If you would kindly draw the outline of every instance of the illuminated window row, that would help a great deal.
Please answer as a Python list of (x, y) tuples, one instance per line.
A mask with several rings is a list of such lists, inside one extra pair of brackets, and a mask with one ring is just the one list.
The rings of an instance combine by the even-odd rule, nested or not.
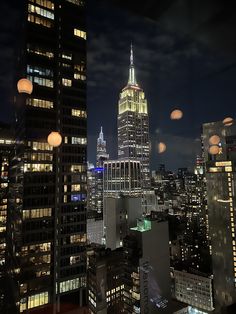
[(74, 31), (74, 35), (83, 39), (86, 40), (86, 32), (83, 31), (75, 28)]
[(84, 165), (72, 165), (71, 168), (71, 172), (82, 172), (86, 171), (86, 166)]
[(72, 60), (72, 54), (62, 54), (62, 57), (63, 59)]
[(80, 6), (84, 6), (85, 1), (83, 0), (65, 0), (73, 4)]
[(54, 10), (54, 3), (52, 1), (48, 0), (30, 0), (30, 2), (35, 3), (41, 6), (45, 7), (49, 9)]
[(70, 238), (70, 243), (86, 243), (87, 237), (86, 239), (86, 234), (78, 234), (74, 235), (71, 235)]
[(24, 172), (49, 172), (53, 170), (53, 166), (50, 164), (24, 164)]
[(23, 246), (21, 249), (22, 255), (26, 255), (33, 252), (45, 252), (50, 251), (51, 247), (51, 243), (49, 242), (44, 242), (46, 243), (34, 244), (36, 245)]
[(37, 6), (30, 4), (28, 4), (28, 12), (30, 13), (34, 13), (39, 15), (43, 17), (45, 17), (49, 19), (54, 20), (54, 13), (52, 13), (52, 12), (45, 9), (43, 9)]
[(28, 45), (27, 50), (27, 52), (36, 54), (42, 56), (46, 57), (50, 59), (54, 57), (54, 53), (49, 51), (42, 48), (38, 48), (30, 47), (30, 45)]
[(65, 292), (76, 289), (86, 286), (86, 278), (84, 277), (81, 277), (77, 278), (65, 281), (60, 283), (60, 293)]
[(41, 86), (47, 87), (49, 88), (53, 88), (54, 84), (53, 85), (53, 80), (51, 80), (35, 76), (28, 76), (27, 78), (32, 81), (32, 82)]
[(28, 146), (32, 146), (32, 149), (35, 150), (41, 150), (52, 151), (53, 149), (54, 148), (47, 143), (45, 142), (28, 142)]
[(30, 296), (29, 295), (28, 302), (28, 309), (43, 305), (48, 303), (48, 292), (43, 292), (38, 294), (37, 294)]
[(86, 111), (76, 109), (72, 109), (71, 114), (73, 116), (86, 118), (87, 116), (87, 115)]
[(83, 81), (86, 80), (86, 76), (82, 74), (78, 73), (74, 73), (74, 79), (81, 80)]
[(51, 101), (46, 100), (42, 99), (32, 98), (28, 98), (26, 102), (27, 105), (37, 107), (48, 109), (52, 109), (53, 107), (53, 102)]
[(28, 22), (34, 23), (48, 28), (52, 28), (53, 27), (53, 23), (49, 20), (47, 20), (47, 19), (32, 15), (33, 14), (28, 14)]
[(71, 87), (72, 85), (72, 80), (64, 78), (62, 78), (62, 84), (67, 87)]
[(53, 71), (49, 69), (39, 67), (35, 66), (27, 65), (27, 73), (30, 74), (34, 74), (44, 76), (53, 76)]
[(72, 137), (71, 139), (71, 143), (74, 144), (86, 145), (87, 143), (87, 138), (77, 137)]
[(23, 219), (30, 219), (46, 217), (50, 217), (52, 214), (52, 209), (50, 208), (41, 208), (39, 209), (33, 209), (27, 210), (23, 210)]

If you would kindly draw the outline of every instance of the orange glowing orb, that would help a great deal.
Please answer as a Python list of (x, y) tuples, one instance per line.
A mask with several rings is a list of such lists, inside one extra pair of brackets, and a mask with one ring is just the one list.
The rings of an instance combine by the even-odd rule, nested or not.
[(209, 144), (212, 145), (218, 145), (220, 142), (220, 137), (217, 135), (212, 135), (209, 139)]
[(23, 78), (19, 80), (17, 84), (17, 89), (19, 93), (21, 93), (32, 94), (33, 90), (33, 85), (31, 81), (25, 78)]
[(49, 145), (54, 146), (52, 147), (57, 147), (61, 145), (62, 139), (62, 138), (59, 132), (51, 132), (48, 136), (47, 140)]
[(219, 154), (220, 150), (219, 146), (215, 145), (213, 145), (209, 147), (209, 152), (211, 155), (215, 155)]
[(223, 124), (226, 126), (231, 126), (233, 123), (233, 118), (229, 117), (228, 117), (223, 120)]
[(159, 144), (158, 142), (157, 150), (158, 148), (158, 153), (164, 153), (166, 150), (166, 144), (162, 142), (160, 142)]
[(171, 120), (178, 120), (182, 118), (183, 116), (183, 112), (181, 110), (177, 109), (176, 109), (172, 111), (170, 117)]

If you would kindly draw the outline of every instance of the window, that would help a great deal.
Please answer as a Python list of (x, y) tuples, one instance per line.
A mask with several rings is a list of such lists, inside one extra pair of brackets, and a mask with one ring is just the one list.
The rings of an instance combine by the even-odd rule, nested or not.
[(38, 24), (48, 28), (52, 28), (53, 27), (53, 23), (51, 21), (44, 18), (38, 17), (31, 14), (28, 14), (28, 21), (32, 23)]
[(81, 172), (86, 171), (86, 166), (82, 165), (72, 165), (71, 168), (71, 172)]
[(35, 76), (28, 76), (26, 77), (34, 83), (42, 86), (44, 86), (49, 88), (53, 88), (54, 84), (53, 85), (53, 80), (50, 80), (48, 79)]
[(74, 35), (83, 39), (86, 40), (86, 32), (83, 31), (75, 28), (74, 31)]
[(73, 116), (86, 118), (87, 116), (87, 115), (86, 111), (76, 109), (72, 109), (71, 114)]
[(43, 305), (48, 303), (48, 292), (43, 292), (38, 294), (37, 294), (30, 296), (29, 295), (28, 302), (28, 309)]
[(48, 109), (52, 109), (53, 107), (53, 102), (48, 100), (33, 98), (28, 98), (26, 102), (27, 105), (37, 107)]
[(86, 278), (84, 277), (80, 277), (78, 278), (77, 278), (65, 281), (60, 283), (60, 293), (72, 290), (77, 289), (83, 286), (86, 286)]
[(27, 73), (30, 74), (34, 74), (42, 76), (53, 76), (53, 71), (49, 69), (39, 67), (35, 66), (27, 65)]
[(73, 144), (77, 144), (86, 145), (87, 143), (87, 138), (76, 137), (72, 137), (71, 139), (71, 143)]
[(62, 78), (62, 84), (67, 87), (71, 87), (72, 85), (72, 80), (64, 78)]
[(54, 148), (47, 143), (43, 142), (28, 142), (28, 146), (32, 146), (33, 150), (47, 150), (52, 151), (53, 149)]
[(64, 54), (66, 53), (62, 54), (62, 57), (63, 59), (72, 60), (72, 54)]
[(54, 10), (54, 3), (52, 1), (46, 0), (30, 0), (30, 2), (35, 3), (41, 6), (45, 7), (49, 9)]
[(79, 184), (75, 184), (77, 185), (71, 185), (71, 191), (80, 191), (81, 189), (81, 185)]
[(50, 19), (54, 20), (54, 13), (52, 12), (39, 7), (31, 4), (28, 4), (28, 11), (29, 13), (33, 13), (47, 18)]
[(75, 71), (74, 75), (74, 79), (82, 80), (86, 80), (85, 71), (85, 63), (83, 62), (80, 63), (82, 64), (76, 65), (74, 67), (74, 71)]
[(54, 57), (54, 53), (50, 51), (48, 51), (48, 50), (41, 47), (40, 48), (38, 47), (34, 47), (29, 44), (27, 46), (27, 52), (35, 54), (46, 57), (50, 59)]
[(86, 234), (78, 234), (74, 235), (71, 235), (70, 238), (70, 243), (86, 243), (87, 237), (86, 239)]
[(24, 172), (48, 172), (52, 171), (53, 167), (51, 164), (31, 164), (27, 163), (29, 164), (24, 164)]
[(86, 80), (86, 76), (82, 74), (76, 73), (74, 73), (74, 79), (81, 80), (83, 81)]
[(33, 209), (27, 210), (23, 210), (23, 219), (30, 219), (46, 217), (50, 217), (52, 214), (52, 209), (50, 208), (41, 208), (39, 209)]
[(84, 6), (85, 1), (83, 0), (65, 0), (73, 4), (80, 6)]

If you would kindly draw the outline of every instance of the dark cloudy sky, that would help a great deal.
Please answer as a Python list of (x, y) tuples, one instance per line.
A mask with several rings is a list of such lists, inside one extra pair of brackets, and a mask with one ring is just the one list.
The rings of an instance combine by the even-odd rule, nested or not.
[[(101, 125), (103, 126), (108, 150), (112, 158), (116, 158), (116, 146), (117, 128), (116, 124), (117, 106), (120, 91), (126, 85), (128, 74), (130, 41), (134, 44), (135, 63), (138, 82), (145, 92), (149, 104), (150, 120), (150, 134), (152, 145), (152, 169), (156, 168), (159, 163), (165, 163), (169, 169), (186, 166), (191, 167), (196, 155), (200, 148), (201, 123), (221, 120), (226, 116), (235, 116), (236, 71), (235, 64), (235, 17), (231, 16), (230, 8), (225, 9), (222, 1), (168, 1), (173, 3), (155, 21), (129, 12), (124, 9), (113, 6), (110, 1), (89, 0), (88, 13), (88, 102), (89, 126), (88, 130), (89, 138), (88, 156), (90, 161), (94, 161), (95, 157), (96, 139)], [(174, 122), (169, 119), (170, 111), (176, 107), (181, 108), (185, 114), (181, 121)], [(164, 141), (167, 145), (167, 150), (163, 155), (157, 154), (156, 145), (158, 141)]]
[[(88, 4), (87, 16), (88, 28), (88, 135), (89, 142), (88, 151), (89, 160), (95, 162), (96, 139), (101, 125), (103, 125), (109, 152), (112, 158), (116, 158), (116, 146), (117, 130), (116, 125), (117, 105), (120, 91), (127, 82), (128, 74), (130, 41), (134, 44), (135, 62), (138, 82), (143, 87), (149, 104), (150, 118), (150, 135), (152, 142), (152, 169), (156, 168), (159, 163), (165, 163), (171, 169), (183, 166), (191, 166), (198, 150), (202, 123), (222, 119), (226, 116), (235, 116), (236, 70), (236, 24), (235, 10), (224, 0), (148, 0), (141, 6), (135, 6), (136, 0), (87, 0)], [(15, 60), (14, 51), (18, 30), (19, 8), (23, 3), (18, 0), (0, 0), (0, 92), (1, 102), (0, 121), (13, 121), (12, 100), (14, 65)], [(170, 121), (169, 116), (170, 111), (176, 107), (182, 108), (184, 115), (183, 120), (176, 122)], [(134, 3), (133, 8), (152, 17), (155, 21), (142, 16), (133, 14), (125, 10), (129, 3)], [(156, 151), (156, 144), (159, 140), (167, 143), (167, 152), (159, 156)], [(113, 1), (122, 3), (121, 9), (112, 5)]]

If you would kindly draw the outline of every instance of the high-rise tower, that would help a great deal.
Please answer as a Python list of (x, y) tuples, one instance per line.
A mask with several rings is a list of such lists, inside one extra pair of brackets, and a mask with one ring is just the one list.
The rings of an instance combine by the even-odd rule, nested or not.
[[(236, 224), (236, 199), (235, 195), (236, 187), (236, 127), (234, 123), (232, 126), (226, 126), (221, 122), (217, 122), (207, 123), (203, 125), (203, 133), (204, 155), (206, 166), (207, 195), (209, 228), (209, 236), (211, 245), (212, 257), (212, 263), (214, 287), (214, 293), (216, 313), (223, 313), (226, 307), (230, 306), (236, 302), (236, 236), (235, 232)], [(209, 153), (211, 138), (215, 135), (219, 137), (219, 148), (215, 147), (215, 155)]]
[(102, 167), (104, 161), (108, 159), (109, 158), (109, 154), (107, 154), (106, 147), (106, 141), (104, 139), (103, 131), (102, 126), (101, 128), (98, 139), (97, 140), (97, 156), (96, 161), (97, 167)]
[(129, 76), (128, 82), (121, 92), (118, 107), (118, 156), (120, 159), (127, 158), (140, 160), (141, 164), (142, 182), (143, 187), (149, 187), (150, 185), (149, 163), (150, 155), (149, 130), (148, 107), (144, 92), (137, 83), (135, 72), (133, 57), (133, 49), (131, 44)]
[[(10, 313), (30, 313), (36, 309), (47, 307), (46, 313), (58, 313), (67, 303), (81, 305), (86, 297), (86, 261), (85, 257), (86, 239), (86, 152), (87, 145), (86, 122), (86, 92), (85, 73), (86, 49), (85, 4), (84, 0), (23, 0), (22, 5), (22, 38), (19, 31), (20, 43), (19, 47), (17, 79), (26, 77), (33, 82), (33, 93), (29, 95), (18, 94), (16, 98), (16, 140), (15, 157), (12, 162), (10, 189), (8, 232), (8, 248), (9, 286), (13, 292), (9, 304), (16, 309)], [(55, 149), (47, 143), (47, 137), (51, 131), (59, 131), (62, 137), (62, 144)]]

